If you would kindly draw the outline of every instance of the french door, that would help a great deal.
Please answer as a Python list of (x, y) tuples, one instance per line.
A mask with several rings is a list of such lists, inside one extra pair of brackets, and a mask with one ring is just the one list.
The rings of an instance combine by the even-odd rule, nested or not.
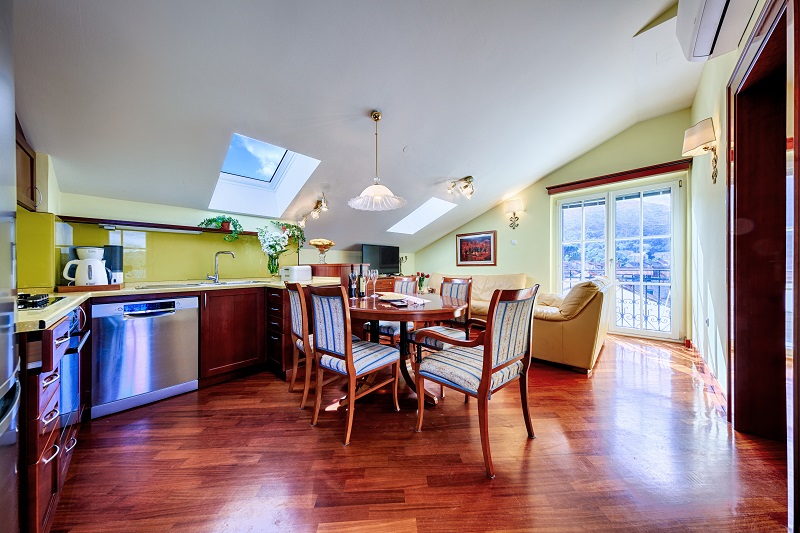
[(575, 284), (603, 275), (614, 280), (613, 311), (610, 315), (609, 330), (619, 333), (677, 340), (682, 336), (684, 250), (683, 214), (678, 181), (564, 199), (558, 202), (559, 263), (558, 267), (559, 285), (565, 294)]

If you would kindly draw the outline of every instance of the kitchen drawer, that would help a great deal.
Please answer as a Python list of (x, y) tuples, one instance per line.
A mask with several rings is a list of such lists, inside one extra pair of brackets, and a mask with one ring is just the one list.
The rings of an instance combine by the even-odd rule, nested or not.
[(48, 372), (43, 372), (39, 374), (29, 374), (27, 381), (27, 396), (26, 401), (28, 406), (26, 410), (29, 420), (36, 420), (43, 412), (44, 408), (59, 388), (61, 376), (60, 368), (56, 367), (55, 369)]
[(277, 309), (283, 310), (284, 306), (284, 299), (287, 295), (285, 289), (267, 289), (267, 309), (270, 313), (274, 308), (277, 312)]
[(68, 470), (75, 448), (78, 443), (78, 434), (79, 426), (73, 425), (61, 433), (61, 456), (59, 459), (59, 467), (58, 486), (60, 490), (63, 486), (67, 476)]
[(282, 334), (283, 330), (284, 318), (281, 316), (268, 315), (266, 321), (267, 328), (273, 332), (278, 334)]
[(61, 415), (61, 399), (60, 394), (56, 391), (36, 419), (28, 421), (28, 459), (32, 462), (39, 460), (46, 449), (47, 443), (50, 439), (50, 434), (54, 432), (58, 433), (62, 422)]
[(48, 372), (54, 370), (70, 344), (70, 335), (71, 315), (66, 316), (49, 328), (43, 331), (42, 338), (42, 372)]
[(38, 461), (28, 467), (28, 532), (46, 532), (52, 521), (58, 501), (59, 467), (60, 457), (62, 450), (58, 432), (53, 432), (47, 442), (44, 453)]

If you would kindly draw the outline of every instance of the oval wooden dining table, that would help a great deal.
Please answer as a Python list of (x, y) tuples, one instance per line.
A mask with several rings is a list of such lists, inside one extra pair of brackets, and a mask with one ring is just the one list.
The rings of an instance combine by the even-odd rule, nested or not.
[[(407, 364), (410, 352), (409, 348), (407, 322), (414, 322), (417, 329), (425, 323), (433, 323), (439, 321), (450, 320), (462, 316), (466, 313), (468, 305), (466, 301), (447, 297), (442, 297), (437, 294), (425, 294), (414, 297), (426, 300), (426, 304), (417, 304), (409, 302), (407, 306), (398, 307), (377, 297), (352, 298), (348, 301), (351, 321), (354, 325), (353, 332), (357, 334), (362, 329), (357, 325), (370, 322), (370, 341), (379, 342), (378, 321), (400, 321), (400, 341), (399, 348), (402, 360), (400, 366), (401, 373), (408, 386), (416, 392), (415, 382), (408, 370)], [(439, 399), (426, 391), (425, 396), (435, 404)]]

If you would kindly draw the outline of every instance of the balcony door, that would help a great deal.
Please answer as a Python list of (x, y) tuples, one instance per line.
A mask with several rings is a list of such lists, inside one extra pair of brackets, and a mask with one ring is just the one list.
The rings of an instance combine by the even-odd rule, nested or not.
[(609, 330), (617, 333), (656, 338), (680, 340), (682, 335), (684, 247), (683, 214), (678, 180), (558, 201), (560, 246), (558, 271), (561, 290), (565, 292), (578, 283), (604, 274), (614, 280), (613, 311), (610, 315)]

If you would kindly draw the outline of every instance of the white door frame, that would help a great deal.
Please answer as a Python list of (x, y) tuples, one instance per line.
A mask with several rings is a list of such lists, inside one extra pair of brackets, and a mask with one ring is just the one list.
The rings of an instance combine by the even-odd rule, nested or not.
[[(612, 311), (609, 315), (609, 331), (618, 334), (649, 338), (682, 341), (685, 335), (685, 248), (686, 248), (684, 187), (685, 173), (681, 173), (681, 177), (676, 177), (673, 173), (668, 179), (652, 180), (632, 186), (630, 182), (623, 183), (616, 186), (599, 187), (593, 191), (582, 191), (578, 193), (569, 193), (555, 197), (554, 222), (554, 232), (552, 237), (554, 262), (553, 285), (559, 293), (562, 289), (562, 250), (561, 204), (604, 197), (606, 202), (606, 274), (614, 283), (614, 287), (608, 296), (611, 300)], [(615, 326), (616, 312), (616, 286), (614, 229), (615, 215), (614, 203), (617, 196), (636, 192), (667, 188), (671, 188), (672, 239), (671, 248), (671, 332), (648, 331), (643, 329), (619, 328)]]

